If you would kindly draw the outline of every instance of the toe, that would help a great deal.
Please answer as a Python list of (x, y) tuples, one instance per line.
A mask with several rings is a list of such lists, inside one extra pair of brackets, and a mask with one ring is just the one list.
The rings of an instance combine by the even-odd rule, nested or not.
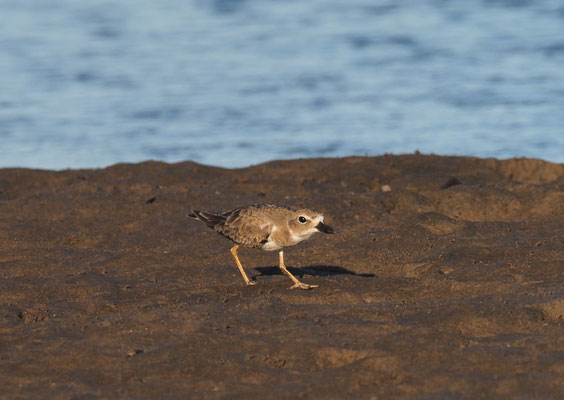
[(290, 289), (294, 289), (298, 288), (306, 290), (310, 290), (309, 289), (318, 287), (318, 285), (314, 285), (306, 284), (300, 282), (298, 283), (297, 283), (291, 287), (290, 288)]

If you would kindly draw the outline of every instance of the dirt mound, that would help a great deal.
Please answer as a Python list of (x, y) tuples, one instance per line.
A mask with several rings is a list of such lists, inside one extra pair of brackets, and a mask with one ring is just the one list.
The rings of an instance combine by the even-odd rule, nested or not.
[[(0, 387), (5, 398), (317, 398), (321, 399), (442, 398), (560, 398), (564, 388), (563, 332), (564, 166), (537, 160), (501, 160), (417, 155), (276, 161), (234, 171), (191, 163), (122, 164), (99, 170), (42, 171), (21, 169), (0, 169)], [(232, 243), (185, 216), (189, 209), (222, 210), (261, 201), (320, 210), (338, 234), (318, 236), (285, 251), (288, 268), (304, 282), (321, 286), (309, 291), (287, 290), (291, 283), (277, 268), (277, 254), (241, 248), (239, 255), (249, 275), (255, 277), (258, 285), (245, 287), (228, 251)]]

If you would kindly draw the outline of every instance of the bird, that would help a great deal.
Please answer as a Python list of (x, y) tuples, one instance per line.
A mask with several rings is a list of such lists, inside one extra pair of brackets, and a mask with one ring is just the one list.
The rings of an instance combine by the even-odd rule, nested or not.
[(200, 221), (216, 232), (236, 243), (230, 251), (244, 280), (247, 285), (253, 285), (257, 283), (249, 279), (238, 257), (237, 251), (240, 246), (252, 248), (257, 248), (267, 251), (279, 251), (279, 269), (292, 280), (294, 284), (290, 289), (298, 288), (307, 290), (318, 286), (302, 282), (289, 272), (285, 265), (283, 249), (288, 246), (292, 246), (310, 238), (314, 233), (321, 232), (332, 235), (335, 231), (332, 227), (324, 223), (324, 215), (308, 209), (300, 209), (296, 210), (287, 206), (267, 203), (258, 203), (218, 213), (210, 212), (194, 209), (186, 216)]

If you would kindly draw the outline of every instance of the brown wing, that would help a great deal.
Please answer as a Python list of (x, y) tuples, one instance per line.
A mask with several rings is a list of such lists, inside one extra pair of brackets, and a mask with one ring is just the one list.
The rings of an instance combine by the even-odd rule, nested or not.
[(249, 207), (250, 208), (236, 209), (222, 214), (226, 219), (223, 224), (216, 226), (215, 230), (233, 241), (246, 247), (261, 247), (268, 239), (272, 230), (272, 223), (261, 216), (260, 209)]
[(216, 230), (216, 226), (222, 226), (226, 219), (226, 216), (206, 212), (198, 210), (192, 210), (192, 214), (188, 214), (187, 216), (198, 220), (205, 223), (209, 228)]

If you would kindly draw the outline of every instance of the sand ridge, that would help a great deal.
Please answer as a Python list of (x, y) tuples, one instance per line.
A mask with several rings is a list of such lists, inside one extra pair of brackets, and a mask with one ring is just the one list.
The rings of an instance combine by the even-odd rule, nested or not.
[[(192, 162), (123, 164), (97, 170), (44, 171), (24, 169), (0, 169), (0, 390), (5, 398), (332, 398), (558, 398), (564, 390), (563, 293), (564, 165), (528, 159), (503, 160), (415, 155), (276, 161), (236, 170), (204, 166)], [(285, 251), (289, 271), (321, 287), (308, 291), (290, 291), (287, 279), (278, 271), (276, 254), (241, 248), (248, 274), (257, 278), (257, 286), (244, 286), (229, 253), (231, 243), (184, 216), (190, 208), (222, 210), (259, 202), (269, 202), (319, 210), (338, 234), (317, 236)]]

